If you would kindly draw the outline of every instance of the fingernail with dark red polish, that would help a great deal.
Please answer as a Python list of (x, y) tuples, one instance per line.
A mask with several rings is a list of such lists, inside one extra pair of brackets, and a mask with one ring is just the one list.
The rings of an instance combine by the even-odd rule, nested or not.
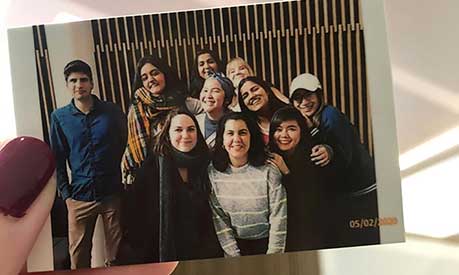
[(24, 216), (26, 211), (43, 189), (54, 172), (55, 166), (54, 156), (46, 143), (38, 139), (30, 137), (18, 137), (9, 142), (0, 149), (0, 211), (5, 215), (9, 215), (18, 218)]

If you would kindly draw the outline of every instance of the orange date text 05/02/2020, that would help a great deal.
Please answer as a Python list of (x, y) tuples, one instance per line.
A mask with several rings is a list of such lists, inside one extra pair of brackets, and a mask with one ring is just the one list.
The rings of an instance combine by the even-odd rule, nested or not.
[(371, 227), (375, 228), (377, 227), (389, 225), (395, 225), (398, 223), (398, 219), (395, 217), (375, 217), (373, 218), (367, 218), (353, 219), (349, 221), (349, 227), (355, 229), (361, 229)]

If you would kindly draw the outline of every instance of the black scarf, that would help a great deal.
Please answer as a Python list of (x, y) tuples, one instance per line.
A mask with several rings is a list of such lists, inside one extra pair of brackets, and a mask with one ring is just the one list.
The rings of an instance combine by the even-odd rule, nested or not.
[(178, 168), (187, 168), (191, 171), (195, 171), (196, 169), (200, 170), (199, 168), (204, 167), (205, 163), (208, 158), (208, 154), (197, 148), (199, 146), (195, 146), (190, 152), (182, 152), (174, 148), (172, 148), (171, 153), (171, 157)]
[[(172, 183), (175, 179), (175, 170), (178, 168), (187, 168), (189, 172), (189, 181), (191, 181), (195, 188), (199, 188), (203, 191), (207, 190), (206, 180), (200, 177), (201, 173), (207, 168), (209, 158), (207, 154), (195, 147), (192, 151), (185, 153), (172, 148), (169, 156), (161, 156), (158, 158), (160, 171), (159, 175), (160, 189), (160, 237), (159, 252), (160, 262), (176, 260), (176, 256), (175, 245), (173, 235), (175, 231), (172, 218), (175, 206), (174, 187)], [(193, 177), (192, 175), (197, 175)]]

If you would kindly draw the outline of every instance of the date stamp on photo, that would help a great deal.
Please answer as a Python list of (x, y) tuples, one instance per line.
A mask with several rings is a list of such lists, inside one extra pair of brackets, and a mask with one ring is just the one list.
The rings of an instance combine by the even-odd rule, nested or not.
[(374, 228), (378, 227), (383, 226), (395, 225), (398, 224), (398, 219), (395, 217), (376, 217), (374, 218), (367, 218), (353, 219), (349, 221), (349, 227), (353, 229)]

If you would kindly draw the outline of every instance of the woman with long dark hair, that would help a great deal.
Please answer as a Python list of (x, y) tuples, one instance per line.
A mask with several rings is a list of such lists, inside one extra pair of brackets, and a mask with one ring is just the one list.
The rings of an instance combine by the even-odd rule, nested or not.
[(138, 169), (137, 176), (129, 195), (129, 202), (126, 211), (127, 240), (133, 250), (134, 256), (133, 262), (141, 263), (210, 258), (222, 256), (212, 221), (212, 216), (208, 201), (210, 189), (207, 173), (207, 169), (209, 161), (209, 150), (199, 129), (195, 117), (187, 111), (174, 110), (169, 113), (161, 133), (155, 138), (153, 150), (142, 167)]
[(135, 170), (140, 167), (150, 151), (153, 137), (159, 132), (164, 122), (166, 117), (170, 111), (179, 108), (186, 108), (195, 115), (202, 110), (199, 101), (187, 97), (186, 85), (179, 79), (176, 72), (164, 61), (153, 56), (147, 55), (140, 59), (137, 64), (132, 90), (131, 103), (128, 114), (128, 143), (124, 154), (122, 163), (123, 179), (123, 184), (131, 184), (135, 177)]
[[(237, 96), (239, 92), (237, 88), (238, 88), (240, 81), (250, 76), (255, 76), (255, 73), (251, 66), (244, 59), (240, 57), (234, 57), (227, 62), (226, 69), (226, 75), (232, 82), (235, 88), (236, 88), (235, 93), (235, 97), (233, 101), (230, 106), (230, 109), (234, 111), (241, 111), (238, 101), (238, 96)], [(272, 83), (267, 83), (274, 95), (281, 101), (287, 104), (289, 103), (289, 99), (278, 89), (271, 84)]]
[(209, 176), (212, 188), (210, 203), (213, 211), (215, 229), (222, 248), (227, 256), (234, 256), (277, 253), (284, 252), (286, 235), (287, 203), (285, 190), (281, 183), (281, 174), (275, 166), (266, 163), (267, 157), (258, 127), (254, 121), (242, 113), (228, 113), (220, 120), (218, 129), (214, 154), (212, 159), (212, 163), (209, 167)]
[(238, 101), (242, 112), (246, 113), (253, 119), (257, 121), (264, 143), (267, 144), (269, 140), (269, 126), (271, 118), (275, 111), (288, 105), (274, 95), (268, 83), (256, 77), (250, 76), (240, 81), (238, 88), (239, 91), (238, 96)]
[(202, 88), (205, 80), (213, 73), (219, 73), (224, 71), (224, 64), (219, 57), (218, 53), (212, 50), (203, 48), (197, 51), (194, 61), (193, 67), (191, 72), (190, 95), (194, 98), (198, 98)]

